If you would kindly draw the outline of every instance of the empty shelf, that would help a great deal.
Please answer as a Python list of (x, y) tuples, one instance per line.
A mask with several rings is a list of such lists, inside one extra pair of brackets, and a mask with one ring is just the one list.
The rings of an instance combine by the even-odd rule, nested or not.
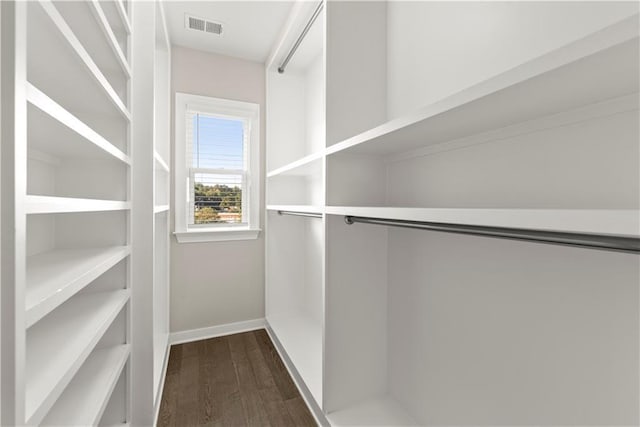
[(60, 197), (29, 195), (26, 198), (26, 214), (33, 214), (61, 213), (84, 212), (108, 211), (121, 210), (127, 210), (131, 208), (131, 203), (126, 201), (102, 200), (96, 199), (87, 199)]
[(98, 424), (129, 356), (130, 350), (129, 344), (96, 350), (90, 355), (43, 421), (41, 425), (72, 425), (85, 426)]
[(117, 60), (119, 65), (125, 73), (127, 77), (131, 77), (131, 72), (129, 63), (118, 42), (114, 33), (102, 8), (99, 1), (95, 1), (90, 4), (94, 9), (94, 13), (112, 50), (113, 54)]
[(322, 344), (322, 328), (320, 324), (301, 314), (287, 314), (287, 315), (268, 316), (268, 323), (301, 377), (317, 402), (322, 402), (322, 361), (323, 357)]
[(50, 314), (45, 320), (34, 325), (27, 331), (26, 350), (26, 395), (25, 404), (27, 424), (39, 424), (83, 364), (103, 335), (127, 302), (131, 293), (127, 290), (79, 295), (70, 300)]
[(324, 151), (311, 154), (271, 171), (272, 172), (267, 173), (267, 178), (271, 178), (277, 176), (308, 176), (318, 174), (322, 171), (322, 158), (324, 154)]
[(164, 171), (169, 173), (170, 169), (167, 163), (161, 156), (157, 151), (154, 151), (154, 155), (155, 161), (158, 166), (160, 166), (160, 169), (164, 170)]
[(126, 246), (83, 249), (63, 249), (27, 257), (26, 290), (26, 326), (29, 327), (67, 300), (76, 293), (130, 254), (130, 248)]
[(154, 208), (154, 213), (158, 213), (167, 212), (169, 209), (169, 205), (156, 205)]
[[(89, 73), (93, 81), (97, 83), (106, 99), (111, 106), (112, 110), (117, 112), (128, 121), (132, 118), (128, 109), (122, 101), (96, 64), (66, 22), (51, 0), (41, 0), (40, 4), (53, 25), (56, 27), (68, 47), (72, 49), (83, 64), (85, 68), (76, 70), (84, 74)], [(78, 80), (86, 81), (87, 79), (85, 75), (80, 75)], [(35, 51), (32, 59), (37, 60), (39, 56)], [(33, 70), (40, 68), (34, 64)], [(97, 102), (92, 102), (94, 107)]]
[(412, 426), (418, 425), (392, 397), (387, 396), (370, 399), (366, 401), (329, 414), (328, 417), (332, 426)]
[[(33, 85), (27, 82), (27, 98), (28, 102), (36, 107), (56, 121), (63, 125), (77, 134), (89, 143), (127, 164), (131, 163), (129, 156), (128, 156), (88, 126)], [(35, 131), (41, 128), (42, 123), (38, 122)], [(51, 126), (47, 126), (47, 130), (52, 131)], [(65, 140), (64, 135), (61, 139)]]
[(638, 77), (638, 14), (523, 64), (425, 107), (335, 144), (327, 149), (327, 155), (347, 150), (353, 153), (385, 154), (400, 153), (497, 129), (637, 92), (639, 87)]

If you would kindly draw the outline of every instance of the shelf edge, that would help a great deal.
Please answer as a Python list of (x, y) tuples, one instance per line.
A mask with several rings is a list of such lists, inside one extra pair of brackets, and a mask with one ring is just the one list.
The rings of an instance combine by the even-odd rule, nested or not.
[(49, 196), (27, 195), (25, 205), (25, 214), (32, 214), (70, 213), (79, 212), (91, 212), (106, 211), (131, 210), (131, 202), (127, 201), (120, 201), (59, 197)]

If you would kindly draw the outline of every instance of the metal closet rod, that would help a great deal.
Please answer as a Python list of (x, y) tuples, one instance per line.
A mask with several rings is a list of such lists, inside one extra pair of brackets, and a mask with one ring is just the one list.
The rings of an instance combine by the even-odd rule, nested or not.
[(350, 225), (354, 223), (359, 223), (392, 226), (424, 230), (498, 238), (564, 245), (594, 249), (636, 253), (640, 253), (640, 239), (628, 237), (617, 237), (600, 235), (521, 229), (515, 228), (493, 227), (459, 224), (452, 224), (403, 220), (397, 220), (352, 216), (345, 216), (345, 222)]
[(324, 1), (321, 0), (315, 10), (313, 14), (293, 46), (284, 60), (277, 70), (280, 74), (284, 73), (286, 67), (292, 57), (298, 48), (304, 38), (319, 15), (324, 5)]
[(299, 216), (305, 217), (322, 218), (322, 213), (307, 212), (291, 211), (279, 210), (276, 212), (280, 215), (284, 215)]

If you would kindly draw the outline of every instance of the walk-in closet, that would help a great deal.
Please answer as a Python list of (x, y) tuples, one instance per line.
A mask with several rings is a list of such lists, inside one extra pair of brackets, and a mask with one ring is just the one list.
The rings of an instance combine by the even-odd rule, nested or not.
[(0, 425), (198, 426), (359, 426), (640, 425), (640, 3), (633, 1), (321, 1), (9, 0), (0, 2), (0, 131), (0, 281)]

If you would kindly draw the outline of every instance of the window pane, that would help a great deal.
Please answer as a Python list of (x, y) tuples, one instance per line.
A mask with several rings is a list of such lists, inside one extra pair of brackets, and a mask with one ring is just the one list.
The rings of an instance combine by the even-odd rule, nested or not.
[(242, 199), (243, 179), (242, 175), (232, 174), (218, 174), (196, 173), (193, 176), (192, 198), (193, 202), (191, 205), (192, 211), (190, 216), (191, 224), (227, 224), (242, 223)]
[(192, 143), (188, 154), (193, 158), (189, 167), (215, 169), (227, 169), (244, 170), (245, 122), (241, 120), (216, 117), (200, 113), (192, 114)]

